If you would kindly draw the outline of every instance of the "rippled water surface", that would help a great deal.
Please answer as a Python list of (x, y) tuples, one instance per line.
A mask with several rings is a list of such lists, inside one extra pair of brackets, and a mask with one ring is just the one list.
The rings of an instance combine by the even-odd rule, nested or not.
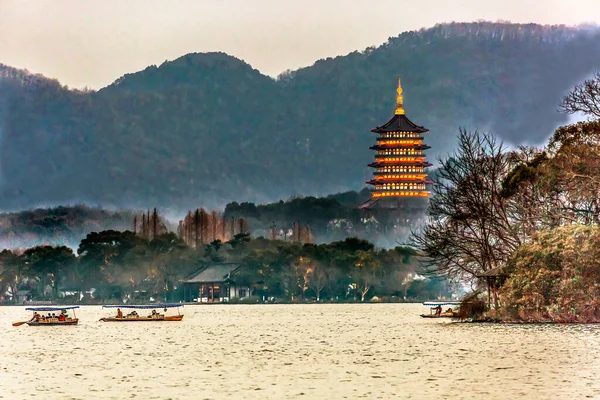
[(600, 398), (600, 325), (534, 325), (458, 324), (447, 321), (420, 319), (418, 314), (425, 310), (421, 305), (383, 304), (353, 305), (204, 305), (183, 307), (183, 322), (103, 323), (97, 320), (113, 311), (89, 306), (76, 311), (81, 325), (72, 327), (12, 327), (11, 323), (31, 316), (21, 307), (0, 307), (0, 398), (9, 399), (120, 399), (131, 398), (154, 399), (213, 399), (230, 398), (253, 399), (320, 398), (344, 399), (433, 398), (534, 398)]

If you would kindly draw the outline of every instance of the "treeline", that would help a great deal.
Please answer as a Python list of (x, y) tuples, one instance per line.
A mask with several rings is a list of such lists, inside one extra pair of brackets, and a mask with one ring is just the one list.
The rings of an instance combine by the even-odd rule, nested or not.
[[(326, 243), (352, 237), (367, 239), (381, 247), (394, 247), (399, 242), (406, 242), (410, 236), (410, 232), (417, 229), (425, 220), (427, 208), (427, 201), (423, 199), (405, 198), (397, 209), (373, 210), (360, 209), (359, 205), (370, 199), (371, 193), (367, 188), (359, 192), (352, 191), (335, 194), (320, 198), (309, 196), (305, 197), (297, 196), (285, 201), (260, 205), (249, 202), (233, 202), (226, 205), (223, 214), (224, 218), (244, 218), (254, 235), (287, 241)], [(307, 240), (294, 240), (295, 237), (307, 236)], [(435, 176), (437, 172), (432, 171), (431, 176)]]
[(492, 316), (510, 320), (581, 322), (600, 322), (600, 295), (597, 256), (597, 245), (600, 235), (600, 71), (594, 77), (575, 87), (563, 100), (560, 107), (566, 113), (584, 113), (590, 120), (558, 128), (544, 148), (525, 147), (509, 152), (494, 135), (487, 133), (460, 131), (459, 146), (455, 154), (443, 161), (429, 208), (430, 220), (425, 229), (414, 237), (419, 248), (428, 258), (430, 271), (447, 278), (466, 279), (487, 286), (493, 308)]
[(111, 211), (97, 207), (91, 207), (83, 205), (74, 205), (72, 206), (61, 206), (49, 208), (43, 208), (0, 214), (0, 248), (15, 249), (33, 247), (40, 244), (57, 245), (64, 245), (76, 248), (78, 244), (89, 232), (105, 230), (124, 230), (131, 229), (132, 220), (136, 213), (128, 210)]
[[(369, 240), (380, 247), (394, 247), (399, 242), (405, 242), (411, 231), (421, 224), (425, 216), (427, 203), (421, 199), (405, 199), (401, 208), (392, 212), (360, 211), (357, 206), (370, 198), (370, 192), (366, 189), (359, 192), (353, 191), (340, 193), (321, 198), (296, 196), (288, 200), (261, 205), (248, 202), (226, 204), (225, 209), (208, 211), (201, 208), (189, 211), (180, 222), (167, 220), (157, 209), (142, 212), (130, 210), (111, 211), (82, 205), (66, 206), (0, 214), (0, 248), (15, 249), (33, 247), (40, 244), (61, 245), (76, 248), (88, 232), (107, 230), (129, 230), (149, 240), (158, 235), (174, 231), (188, 246), (195, 247), (197, 241), (201, 246), (218, 239), (225, 243), (239, 233), (249, 233), (254, 237), (264, 236), (269, 239), (304, 243), (323, 243), (342, 240), (349, 237), (358, 237)], [(435, 176), (437, 172), (433, 170), (429, 176)]]
[(399, 301), (447, 297), (451, 295), (450, 290), (442, 280), (422, 279), (416, 274), (417, 259), (413, 249), (400, 247), (389, 250), (376, 249), (371, 243), (358, 239), (349, 239), (324, 245), (305, 244), (260, 238), (252, 239), (245, 233), (237, 234), (227, 242), (216, 241), (194, 248), (188, 246), (173, 233), (160, 234), (150, 240), (133, 232), (110, 230), (90, 233), (80, 242), (76, 253), (66, 246), (38, 246), (22, 251), (3, 250), (0, 254), (0, 299), (7, 303), (21, 302), (25, 300), (58, 300), (62, 303), (95, 304), (106, 302), (127, 302), (176, 301), (183, 300), (183, 290), (180, 281), (213, 262), (239, 262), (243, 267), (235, 277), (237, 283), (249, 286), (254, 299), (276, 299), (280, 301), (365, 301), (378, 295), (382, 299)]

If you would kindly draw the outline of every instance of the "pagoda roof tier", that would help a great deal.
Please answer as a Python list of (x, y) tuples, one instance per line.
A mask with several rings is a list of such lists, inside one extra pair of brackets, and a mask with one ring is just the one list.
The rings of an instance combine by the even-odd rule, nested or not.
[(430, 130), (421, 126), (415, 124), (407, 118), (405, 114), (395, 114), (387, 123), (383, 125), (371, 130), (371, 132), (377, 133), (400, 132), (411, 132), (422, 133), (427, 132)]
[(410, 148), (418, 150), (426, 150), (431, 148), (430, 146), (421, 144), (422, 145), (400, 145), (394, 144), (396, 145), (378, 145), (372, 146), (368, 149), (374, 150), (393, 149), (401, 149)]
[(385, 166), (418, 166), (429, 167), (433, 165), (433, 164), (423, 160), (424, 161), (417, 161), (413, 162), (401, 161), (391, 162), (385, 163), (380, 161), (376, 161), (375, 163), (368, 164), (370, 165), (367, 166), (377, 168)]
[(390, 179), (383, 180), (377, 179), (372, 179), (366, 182), (368, 184), (374, 185), (378, 184), (389, 183), (423, 183), (428, 184), (435, 183), (425, 177), (424, 179), (408, 179), (404, 178)]

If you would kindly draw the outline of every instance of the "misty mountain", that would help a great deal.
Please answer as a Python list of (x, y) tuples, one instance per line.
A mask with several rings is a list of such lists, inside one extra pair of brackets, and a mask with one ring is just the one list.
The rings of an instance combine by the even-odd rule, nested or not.
[(122, 77), (99, 91), (71, 90), (56, 81), (0, 65), (0, 209), (83, 202), (111, 207), (158, 207), (174, 210), (204, 207), (222, 207), (229, 201), (267, 202), (297, 194), (319, 195), (361, 188), (368, 177), (375, 135), (369, 130), (386, 122), (393, 114), (397, 76), (402, 76), (407, 114), (414, 122), (430, 129), (426, 142), (433, 147), (428, 153), (431, 160), (452, 150), (458, 127), (493, 131), (510, 144), (542, 144), (558, 125), (567, 123), (567, 117), (556, 112), (560, 99), (574, 85), (600, 67), (600, 33), (597, 29), (499, 23), (454, 23), (402, 34), (379, 46), (316, 62), (313, 66), (283, 73), (276, 80), (263, 75), (245, 62), (222, 53), (191, 54)]

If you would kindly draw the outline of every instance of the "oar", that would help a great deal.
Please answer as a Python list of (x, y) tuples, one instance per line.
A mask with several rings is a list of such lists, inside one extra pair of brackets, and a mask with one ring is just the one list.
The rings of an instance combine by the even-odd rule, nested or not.
[(30, 321), (22, 321), (20, 322), (16, 322), (11, 325), (14, 326), (16, 326), (14, 327), (20, 326)]

